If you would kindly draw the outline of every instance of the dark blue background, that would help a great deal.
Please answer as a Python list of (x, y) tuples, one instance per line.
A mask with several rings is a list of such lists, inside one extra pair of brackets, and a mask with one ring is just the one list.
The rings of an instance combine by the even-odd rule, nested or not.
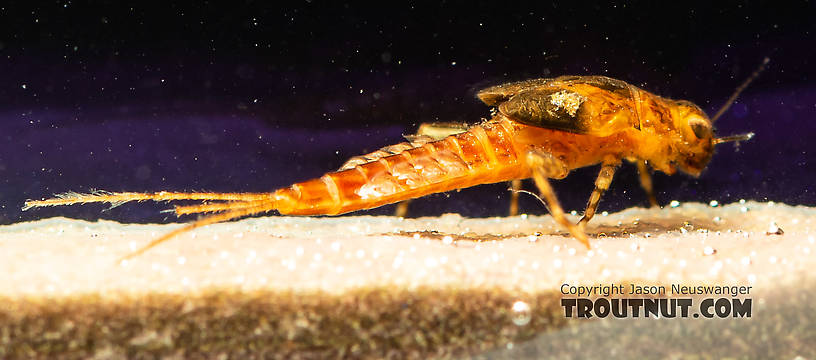
[[(732, 202), (742, 198), (814, 205), (816, 168), (810, 161), (815, 151), (816, 115), (814, 5), (800, 2), (659, 5), (639, 4), (582, 5), (570, 2), (543, 5), (491, 3), (487, 5), (395, 5), (333, 4), (306, 1), (282, 5), (269, 2), (234, 1), (222, 3), (174, 2), (170, 5), (150, 7), (139, 2), (78, 4), (61, 0), (32, 6), (5, 2), (0, 10), (0, 223), (62, 215), (90, 219), (103, 217), (125, 221), (164, 221), (167, 205), (141, 204), (124, 206), (102, 213), (103, 204), (20, 212), (24, 200), (67, 191), (154, 191), (161, 190), (268, 191), (333, 170), (350, 157), (399, 141), (426, 121), (477, 121), (489, 112), (473, 95), (482, 87), (507, 81), (567, 74), (600, 74), (618, 78), (665, 96), (691, 100), (712, 114), (767, 55), (773, 59), (768, 69), (716, 125), (720, 135), (756, 131), (753, 141), (719, 147), (710, 167), (699, 179), (658, 174), (654, 177), (659, 200)], [(433, 196), (413, 203), (414, 216), (456, 212), (469, 216), (505, 215), (508, 195), (504, 183)], [(647, 204), (632, 165), (620, 170), (600, 207), (603, 211)], [(582, 169), (554, 185), (566, 209), (582, 210), (598, 169)], [(528, 196), (522, 196), (524, 212), (545, 213), (544, 208)], [(368, 213), (390, 213), (394, 207), (385, 207)]]

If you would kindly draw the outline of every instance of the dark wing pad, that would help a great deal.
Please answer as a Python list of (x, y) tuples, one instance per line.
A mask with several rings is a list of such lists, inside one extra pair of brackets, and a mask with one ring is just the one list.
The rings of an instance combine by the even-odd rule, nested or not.
[(520, 92), (498, 106), (499, 111), (509, 118), (520, 123), (543, 128), (559, 130), (575, 133), (584, 134), (588, 133), (589, 115), (582, 107), (583, 103), (587, 101), (586, 97), (576, 92), (562, 89), (540, 89)]

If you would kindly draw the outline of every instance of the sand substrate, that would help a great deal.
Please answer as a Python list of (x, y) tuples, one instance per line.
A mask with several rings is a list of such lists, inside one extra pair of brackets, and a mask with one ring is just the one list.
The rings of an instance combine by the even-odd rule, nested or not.
[[(708, 358), (816, 358), (816, 279), (812, 269), (816, 268), (816, 209), (769, 203), (743, 202), (731, 204), (673, 204), (663, 209), (629, 209), (619, 213), (599, 215), (590, 224), (592, 251), (568, 236), (547, 216), (471, 219), (453, 215), (414, 219), (362, 216), (330, 218), (264, 217), (213, 225), (186, 233), (129, 261), (117, 264), (117, 259), (180, 225), (134, 225), (106, 221), (92, 222), (55, 218), (0, 227), (0, 358), (32, 357), (101, 358), (166, 357), (175, 358), (245, 357), (314, 358), (333, 357), (412, 358), (471, 356), (495, 358), (606, 358), (611, 357)], [(700, 285), (751, 286), (750, 294), (739, 296), (753, 303), (750, 318), (675, 318), (567, 319), (560, 300), (577, 296), (560, 293), (563, 286), (623, 285)]]

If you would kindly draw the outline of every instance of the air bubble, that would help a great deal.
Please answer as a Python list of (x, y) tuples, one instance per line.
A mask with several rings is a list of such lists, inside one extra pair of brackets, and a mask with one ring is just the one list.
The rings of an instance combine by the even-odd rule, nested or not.
[(718, 201), (714, 200), (712, 200), (709, 202), (709, 206), (714, 207), (718, 207), (719, 205)]
[(512, 321), (515, 325), (520, 326), (524, 326), (528, 324), (531, 320), (531, 311), (530, 307), (526, 302), (520, 301), (515, 301), (512, 306)]
[(670, 203), (670, 207), (672, 208), (676, 208), (680, 206), (681, 204), (680, 202), (676, 200), (672, 200)]

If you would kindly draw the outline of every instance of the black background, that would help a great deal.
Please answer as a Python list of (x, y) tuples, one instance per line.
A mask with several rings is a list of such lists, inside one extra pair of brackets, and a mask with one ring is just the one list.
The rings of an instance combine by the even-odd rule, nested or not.
[[(814, 84), (814, 4), (806, 2), (683, 4), (615, 3), (591, 5), (577, 3), (397, 3), (373, 6), (367, 3), (234, 1), (230, 2), (171, 2), (162, 6), (120, 2), (83, 3), (60, 1), (29, 5), (2, 3), (0, 13), (0, 222), (7, 223), (59, 215), (93, 219), (100, 216), (125, 221), (166, 221), (165, 205), (127, 205), (101, 213), (105, 205), (19, 211), (24, 200), (72, 190), (150, 191), (165, 190), (268, 191), (333, 170), (348, 158), (399, 141), (426, 121), (477, 121), (489, 112), (473, 95), (479, 88), (507, 81), (539, 77), (598, 74), (618, 78), (665, 96), (691, 100), (712, 114), (767, 55), (772, 60), (770, 66), (716, 125), (722, 135), (754, 131), (758, 135), (749, 142), (719, 146), (707, 171), (700, 177), (654, 175), (659, 200), (734, 202), (741, 198), (814, 205), (816, 169), (810, 160), (816, 149), (816, 88)], [(504, 183), (427, 197), (413, 204), (413, 216), (457, 212), (470, 216), (506, 215), (508, 193)], [(624, 165), (601, 204), (601, 211), (646, 205), (633, 165)], [(582, 210), (598, 168), (576, 170), (568, 179), (553, 183), (566, 209)], [(529, 196), (522, 196), (524, 212), (545, 213), (544, 208)], [(392, 206), (366, 213), (391, 213)]]

